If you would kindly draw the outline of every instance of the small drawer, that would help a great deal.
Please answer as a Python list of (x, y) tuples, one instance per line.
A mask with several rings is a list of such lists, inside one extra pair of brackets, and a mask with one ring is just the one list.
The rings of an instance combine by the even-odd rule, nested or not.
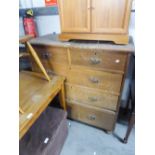
[(69, 66), (58, 63), (49, 63), (45, 65), (48, 66), (46, 70), (48, 74), (53, 74), (60, 75), (66, 77), (67, 77), (69, 70)]
[[(31, 61), (32, 69), (34, 72), (41, 72), (41, 70), (37, 64), (33, 59), (32, 57)], [(46, 61), (42, 59), (40, 59), (41, 62), (45, 69), (46, 70), (49, 68), (50, 64)], [(40, 56), (39, 55), (39, 57), (40, 57)]]
[(71, 60), (71, 64), (73, 65), (89, 67), (96, 69), (103, 70), (119, 71), (119, 72), (123, 73), (125, 69), (126, 60), (127, 58), (127, 54), (123, 53), (114, 52), (99, 50), (86, 50), (76, 49), (72, 49), (70, 50)]
[(67, 103), (68, 112), (68, 116), (73, 119), (86, 123), (90, 125), (96, 126), (97, 127), (102, 128), (109, 131), (113, 131), (115, 122), (116, 113), (111, 111), (106, 110), (97, 108), (93, 108), (89, 106), (82, 105), (73, 103)]
[(118, 96), (105, 93), (103, 91), (99, 91), (95, 89), (91, 89), (87, 87), (84, 87), (76, 85), (66, 84), (66, 97), (67, 101), (73, 101), (71, 102), (81, 103), (86, 105), (90, 105), (96, 107), (103, 108), (111, 110), (116, 111), (118, 100)]
[[(68, 74), (69, 70), (69, 66), (68, 65), (64, 65), (59, 63), (53, 63), (46, 61), (42, 61), (42, 63), (46, 71), (49, 75), (60, 75), (65, 77), (66, 78)], [(32, 62), (32, 70), (35, 72), (41, 72), (41, 71), (37, 64), (33, 61)]]
[(67, 50), (66, 48), (56, 47), (45, 46), (41, 46), (37, 47), (39, 46), (34, 46), (34, 48), (39, 56), (41, 60), (51, 61), (52, 62), (64, 64), (68, 64), (68, 57)]
[(70, 83), (74, 84), (81, 85), (93, 88), (101, 89), (108, 92), (119, 94), (120, 92), (122, 81), (123, 77), (122, 74), (114, 74), (109, 72), (105, 72), (92, 70), (85, 70), (71, 69), (68, 75), (68, 77), (67, 81)]

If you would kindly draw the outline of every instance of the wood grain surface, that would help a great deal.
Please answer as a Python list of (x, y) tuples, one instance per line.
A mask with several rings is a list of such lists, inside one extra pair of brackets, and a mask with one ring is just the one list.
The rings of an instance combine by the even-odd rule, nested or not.
[(67, 103), (68, 110), (68, 114), (71, 118), (76, 120), (81, 121), (88, 124), (101, 128), (102, 128), (108, 131), (113, 131), (113, 129), (115, 122), (115, 112), (110, 111), (98, 108), (96, 108), (89, 106), (73, 103)]
[(76, 49), (72, 48), (70, 51), (71, 59), (71, 64), (74, 65), (88, 67), (96, 69), (105, 70), (103, 69), (110, 70), (115, 70), (123, 73), (124, 72), (125, 64), (127, 57), (127, 55), (122, 53), (107, 52), (103, 50), (84, 50)]
[(64, 94), (65, 93), (60, 91), (62, 88), (64, 80), (64, 78), (59, 76), (54, 76), (50, 82), (47, 82), (44, 76), (40, 74), (31, 72), (27, 72), (23, 71), (19, 73), (19, 103), (24, 112), (24, 114), (20, 114), (19, 121), (19, 134), (20, 140), (23, 136), (35, 121), (45, 109), (53, 98), (60, 92), (61, 94), (61, 101), (63, 100), (62, 106), (65, 110), (66, 108), (66, 107), (63, 96)]
[(61, 32), (63, 32), (59, 35), (59, 39), (63, 41), (68, 41), (72, 39), (97, 40), (103, 40), (112, 41), (116, 43), (117, 44), (128, 44), (128, 30), (131, 8), (132, 4), (132, 0), (78, 0), (74, 1), (66, 0), (58, 0), (60, 18), (61, 28)]
[(123, 76), (120, 74), (116, 74), (108, 72), (100, 71), (89, 69), (81, 69), (71, 68), (68, 73), (67, 76), (67, 82), (74, 84), (80, 85), (82, 86), (86, 86), (92, 88), (100, 89), (106, 91), (104, 92), (108, 92), (112, 94), (116, 94), (119, 95), (120, 93), (121, 83), (122, 85), (122, 80)]
[(94, 107), (104, 108), (107, 109), (111, 110), (116, 111), (118, 99), (118, 95), (114, 95), (107, 93), (106, 94), (103, 90), (99, 90), (87, 87), (76, 85), (72, 85), (74, 84), (67, 83), (66, 86), (66, 97), (67, 101), (71, 101), (80, 103), (86, 105), (90, 105)]

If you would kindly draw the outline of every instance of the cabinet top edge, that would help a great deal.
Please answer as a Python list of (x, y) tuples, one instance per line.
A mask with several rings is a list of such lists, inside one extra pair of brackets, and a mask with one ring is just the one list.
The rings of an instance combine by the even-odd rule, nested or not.
[(50, 46), (54, 46), (68, 48), (72, 48), (89, 49), (96, 49), (111, 50), (115, 51), (130, 52), (134, 52), (135, 50), (134, 44), (131, 36), (127, 45), (118, 45), (111, 42), (95, 41), (80, 40), (66, 41), (61, 41), (58, 39), (58, 35), (49, 34), (47, 35), (46, 35), (32, 39), (30, 42), (33, 45), (39, 45)]

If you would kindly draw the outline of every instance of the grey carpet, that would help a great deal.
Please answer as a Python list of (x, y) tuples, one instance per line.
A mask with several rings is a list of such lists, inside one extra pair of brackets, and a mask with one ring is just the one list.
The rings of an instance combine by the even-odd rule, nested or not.
[(122, 123), (117, 123), (115, 130), (113, 134), (108, 134), (101, 130), (75, 121), (68, 120), (68, 121), (71, 125), (69, 128), (69, 133), (61, 153), (61, 155), (134, 155), (135, 149), (135, 129), (133, 129), (130, 136), (127, 144), (124, 144), (119, 140), (124, 137), (125, 133), (126, 133), (127, 125), (126, 125)]

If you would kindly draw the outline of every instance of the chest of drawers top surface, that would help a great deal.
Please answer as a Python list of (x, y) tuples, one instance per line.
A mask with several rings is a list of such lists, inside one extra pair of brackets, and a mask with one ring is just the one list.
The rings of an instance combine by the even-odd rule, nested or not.
[(64, 42), (59, 40), (57, 35), (56, 35), (49, 34), (47, 35), (32, 39), (30, 42), (33, 45), (37, 45), (52, 46), (73, 48), (88, 49), (99, 49), (116, 51), (125, 52), (134, 52), (135, 48), (134, 49), (134, 44), (132, 39), (130, 36), (129, 43), (130, 44), (124, 45), (117, 45), (113, 43), (109, 42), (97, 41), (93, 41), (75, 40), (68, 42)]

